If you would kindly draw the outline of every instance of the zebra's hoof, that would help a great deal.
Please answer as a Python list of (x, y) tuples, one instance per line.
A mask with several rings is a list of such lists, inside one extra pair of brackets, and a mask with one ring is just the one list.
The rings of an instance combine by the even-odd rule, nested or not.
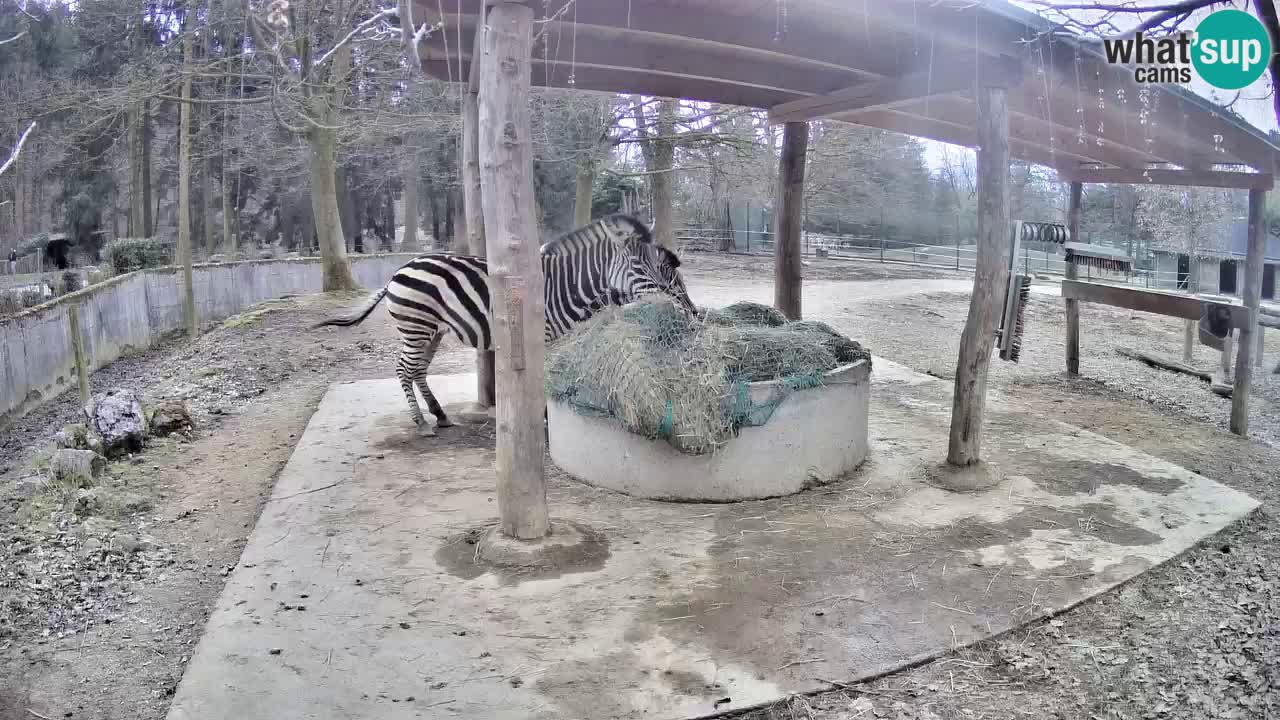
[(417, 426), (417, 432), (420, 437), (435, 437), (437, 434), (434, 427), (432, 427), (429, 423), (423, 422)]
[(456, 425), (446, 418), (437, 419), (436, 428), (446, 428), (453, 427)]

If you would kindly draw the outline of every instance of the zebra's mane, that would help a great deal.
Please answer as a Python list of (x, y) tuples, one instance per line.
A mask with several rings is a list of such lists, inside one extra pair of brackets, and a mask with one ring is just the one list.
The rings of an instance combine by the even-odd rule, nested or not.
[[(652, 235), (647, 225), (637, 218), (627, 214), (617, 213), (602, 217), (588, 224), (566, 232), (542, 245), (539, 252), (543, 255), (560, 256), (578, 253), (601, 242), (625, 244), (635, 243), (653, 245)], [(628, 237), (619, 238), (610, 227), (618, 224), (630, 225), (632, 232)]]

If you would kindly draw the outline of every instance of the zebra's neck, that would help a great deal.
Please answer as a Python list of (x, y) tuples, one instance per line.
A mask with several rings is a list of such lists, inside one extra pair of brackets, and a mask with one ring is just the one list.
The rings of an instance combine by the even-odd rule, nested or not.
[(561, 255), (543, 255), (545, 317), (546, 321), (544, 336), (547, 341), (555, 340), (566, 332), (575, 324), (585, 321), (605, 306), (625, 302), (624, 294), (612, 288), (610, 273), (616, 273), (613, 248), (603, 244), (580, 253)]

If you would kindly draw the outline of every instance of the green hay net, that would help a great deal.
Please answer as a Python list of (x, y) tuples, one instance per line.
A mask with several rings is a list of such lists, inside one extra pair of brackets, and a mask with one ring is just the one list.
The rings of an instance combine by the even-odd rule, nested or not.
[[(791, 392), (821, 385), (824, 373), (857, 360), (870, 361), (870, 354), (856, 342), (817, 321), (789, 321), (773, 308), (744, 301), (719, 310), (708, 310), (702, 320), (683, 315), (669, 298), (654, 295), (623, 307), (608, 307), (547, 348), (546, 390), (550, 398), (569, 404), (579, 414), (615, 417), (630, 431), (651, 439), (663, 438), (682, 453), (711, 454), (745, 426), (762, 426)], [(748, 382), (781, 380), (770, 397), (762, 401), (750, 398)]]

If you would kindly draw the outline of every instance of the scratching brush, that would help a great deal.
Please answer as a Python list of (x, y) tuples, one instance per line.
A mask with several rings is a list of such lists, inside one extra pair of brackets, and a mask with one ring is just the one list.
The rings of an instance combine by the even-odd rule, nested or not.
[(999, 333), (999, 357), (1004, 360), (1016, 363), (1019, 359), (1024, 329), (1025, 310), (1030, 295), (1031, 279), (1028, 275), (1016, 274), (1011, 277)]
[(1077, 266), (1087, 266), (1103, 271), (1122, 273), (1131, 272), (1133, 265), (1133, 258), (1116, 249), (1104, 246), (1080, 243), (1069, 242), (1064, 244), (1064, 249), (1066, 256), (1066, 261)]

